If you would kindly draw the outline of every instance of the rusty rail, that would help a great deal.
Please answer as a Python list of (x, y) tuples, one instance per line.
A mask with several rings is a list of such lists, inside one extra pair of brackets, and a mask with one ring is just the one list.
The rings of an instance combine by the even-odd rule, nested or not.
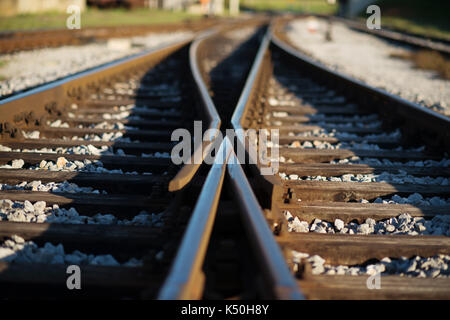
[[(312, 114), (323, 112), (326, 116), (377, 113), (394, 128), (399, 127), (406, 141), (421, 142), (427, 146), (427, 152), (422, 153), (387, 151), (301, 149), (282, 147), (279, 153), (292, 161), (281, 164), (281, 168), (290, 174), (301, 176), (320, 175), (328, 177), (338, 176), (360, 170), (371, 172), (382, 170), (395, 173), (395, 168), (387, 166), (383, 168), (322, 163), (354, 156), (397, 159), (440, 159), (449, 149), (450, 120), (444, 116), (324, 67), (285, 43), (278, 25), (273, 24), (270, 33), (270, 43), (263, 43), (232, 119), (234, 129), (280, 128), (280, 145), (289, 144), (294, 141), (326, 141), (325, 137), (288, 137), (288, 131), (304, 132), (316, 129), (336, 127), (324, 125), (310, 126), (302, 124), (313, 120)], [(353, 218), (362, 223), (368, 216), (378, 221), (407, 212), (416, 217), (440, 215), (447, 210), (439, 205), (427, 208), (408, 205), (403, 207), (372, 203), (349, 203), (361, 199), (373, 199), (396, 193), (409, 194), (416, 192), (433, 195), (449, 195), (450, 189), (445, 186), (434, 187), (411, 184), (368, 183), (321, 181), (286, 181), (277, 176), (260, 176), (260, 170), (251, 170), (249, 174), (249, 181), (264, 211), (263, 215), (291, 267), (293, 267), (291, 250), (324, 256), (328, 264), (363, 264), (372, 259), (419, 255), (426, 257), (449, 253), (448, 237), (424, 236), (359, 235), (309, 234), (288, 232), (286, 219), (283, 212), (287, 211), (309, 223), (316, 218), (332, 221), (338, 217), (349, 223)], [(395, 276), (384, 276), (385, 291), (369, 291), (366, 287), (366, 277), (315, 275), (304, 265), (305, 270), (296, 271), (298, 286), (307, 298), (316, 299), (344, 298), (357, 299), (416, 298), (441, 299), (450, 297), (443, 287), (448, 286), (448, 279), (419, 279)], [(274, 68), (272, 57), (274, 51), (277, 55), (278, 63), (288, 65), (286, 80), (295, 78), (301, 83), (297, 86), (299, 94), (304, 93), (296, 106), (289, 104), (272, 108), (267, 101), (268, 80)], [(402, 167), (411, 174), (437, 176), (448, 175), (448, 170), (419, 171), (412, 167)], [(292, 115), (277, 119), (280, 124), (268, 125), (271, 111), (282, 111)], [(331, 87), (334, 91), (331, 96), (352, 97), (353, 106), (347, 102), (333, 102), (327, 95)], [(253, 227), (256, 237), (262, 227)], [(269, 259), (260, 254), (261, 260), (267, 264)], [(365, 130), (355, 129), (356, 134), (364, 134)], [(385, 143), (382, 138), (373, 143)], [(329, 142), (340, 142), (337, 138)], [(402, 143), (398, 140), (391, 145)], [(420, 127), (420, 134), (415, 134)], [(246, 213), (247, 220), (251, 213)], [(312, 84), (301, 86), (307, 82)]]
[(331, 85), (339, 86), (341, 92), (348, 94), (352, 94), (357, 93), (354, 98), (358, 103), (366, 108), (382, 114), (402, 121), (401, 126), (411, 135), (418, 140), (422, 140), (426, 137), (436, 137), (436, 139), (429, 139), (423, 142), (429, 145), (442, 148), (446, 151), (450, 151), (450, 118), (439, 113), (390, 93), (386, 91), (366, 84), (361, 81), (336, 71), (330, 69), (300, 52), (288, 43), (281, 31), (282, 21), (275, 21), (271, 29), (271, 35), (272, 43), (279, 48), (295, 61), (309, 71), (313, 78)]
[(204, 259), (216, 214), (225, 174), (226, 164), (231, 153), (231, 148), (227, 148), (226, 144), (222, 142), (212, 167), (209, 172), (194, 210), (177, 256), (174, 261), (170, 274), (162, 288), (158, 299), (168, 300), (181, 299), (199, 299), (202, 297), (204, 281), (204, 275), (201, 269)]
[[(237, 158), (236, 154), (232, 152), (227, 165), (227, 173), (234, 191), (235, 198), (240, 208), (244, 223), (253, 246), (259, 257), (265, 274), (265, 280), (269, 282), (275, 298), (283, 300), (296, 300), (304, 298), (289, 271), (279, 247), (275, 241), (267, 223), (264, 218), (264, 214), (260, 205), (257, 200)], [(227, 138), (225, 142), (231, 150), (231, 144)]]
[(219, 132), (221, 121), (219, 116), (200, 73), (197, 60), (198, 54), (198, 48), (202, 41), (214, 35), (217, 31), (206, 31), (197, 38), (191, 45), (189, 53), (190, 57), (190, 65), (194, 80), (197, 85), (198, 93), (204, 105), (204, 113), (207, 119), (207, 131), (212, 132), (207, 139), (207, 141), (203, 141), (193, 153), (189, 164), (185, 164), (174, 179), (170, 182), (169, 187), (170, 192), (179, 190), (187, 184), (192, 178), (202, 163), (196, 163), (195, 164), (196, 159), (201, 159), (202, 162), (210, 150)]
[[(23, 147), (20, 142), (36, 143), (44, 141), (34, 141), (17, 137), (24, 128), (38, 129), (47, 121), (49, 111), (53, 116), (66, 111), (72, 100), (85, 107), (82, 111), (96, 110), (85, 106), (95, 103), (87, 94), (90, 88), (99, 86), (133, 74), (135, 70), (141, 72), (155, 66), (171, 54), (187, 52), (191, 39), (164, 46), (92, 69), (0, 101), (0, 112), (2, 116), (2, 143), (13, 145), (17, 148)], [(196, 200), (193, 196), (197, 186), (191, 182), (194, 176), (201, 181), (202, 175), (196, 174), (201, 164), (197, 164), (194, 168), (185, 169), (187, 165), (181, 168), (181, 172), (189, 171), (189, 175), (178, 174), (170, 181), (159, 173), (148, 176), (107, 175), (86, 173), (82, 174), (49, 174), (48, 178), (57, 180), (66, 179), (82, 181), (83, 179), (91, 185), (107, 185), (112, 191), (119, 180), (134, 188), (140, 185), (152, 185), (149, 196), (124, 194), (99, 195), (55, 194), (43, 192), (3, 193), (0, 198), (21, 201), (28, 200), (35, 201), (42, 200), (62, 205), (74, 204), (82, 207), (91, 208), (102, 205), (119, 217), (130, 217), (141, 207), (146, 206), (159, 210), (165, 209), (174, 216), (173, 221), (192, 212), (185, 212), (191, 202)], [(0, 222), (0, 238), (6, 238), (16, 234), (27, 240), (39, 239), (39, 241), (60, 241), (71, 246), (88, 246), (97, 235), (96, 245), (103, 249), (109, 244), (119, 252), (129, 243), (132, 247), (129, 252), (151, 249), (162, 245), (163, 238), (175, 237), (173, 241), (177, 241), (180, 231), (176, 229), (165, 235), (162, 229), (150, 227), (118, 226), (85, 226), (54, 223), (28, 223)], [(158, 283), (164, 281), (142, 268), (138, 268), (134, 271), (123, 267), (102, 267), (90, 266), (86, 268), (86, 284), (88, 288), (114, 286), (143, 291), (143, 298), (148, 297), (146, 292), (153, 292)], [(191, 223), (187, 237), (182, 241), (194, 241), (183, 245), (178, 253), (182, 258), (188, 257), (193, 265), (192, 273), (185, 274), (191, 286), (180, 288), (179, 297), (199, 297), (198, 270), (204, 256), (214, 216), (203, 215), (201, 202), (199, 202), (196, 214), (192, 217), (197, 221), (206, 218), (205, 225), (199, 226), (195, 223)], [(65, 266), (31, 265), (1, 263), (0, 281), (25, 285), (45, 284), (51, 286), (65, 284), (58, 272)], [(78, 160), (85, 158), (100, 159), (110, 166), (128, 168), (135, 166), (158, 168), (168, 168), (171, 160), (154, 158), (133, 157), (70, 155), (66, 154), (67, 159)], [(210, 99), (205, 90), (195, 63), (190, 66), (194, 84), (198, 89), (198, 114), (206, 119), (209, 129), (220, 128), (220, 120)], [(13, 153), (3, 152), (2, 164), (17, 156), (24, 159), (29, 164), (46, 159), (56, 161), (51, 153)], [(171, 199), (158, 199), (158, 193), (168, 191), (158, 189), (170, 183), (180, 191), (171, 194)], [(136, 152), (145, 152), (145, 148), (168, 148), (166, 144), (149, 142), (137, 144), (142, 147)], [(18, 178), (13, 174), (27, 174), (20, 170), (5, 172), (2, 182), (11, 183)], [(145, 130), (134, 130), (137, 135), (158, 136), (161, 132)], [(44, 276), (38, 281), (33, 281), (32, 272), (41, 272)], [(195, 45), (190, 50), (190, 62), (195, 61)], [(186, 199), (185, 208), (180, 212), (173, 212)], [(150, 121), (148, 124), (161, 126), (170, 125), (170, 121), (159, 124)], [(211, 192), (218, 198), (221, 192), (211, 188)], [(155, 116), (164, 118), (164, 112), (155, 111)], [(80, 141), (67, 140), (69, 144), (80, 145)], [(121, 101), (133, 101), (125, 98), (124, 100), (114, 100), (115, 104), (121, 105)], [(196, 237), (200, 237), (200, 243), (196, 243)], [(136, 148), (131, 143), (126, 147)], [(203, 196), (202, 201), (211, 198)], [(192, 250), (199, 244), (198, 250)], [(108, 285), (108, 277), (112, 281)], [(70, 236), (79, 233), (77, 237)]]

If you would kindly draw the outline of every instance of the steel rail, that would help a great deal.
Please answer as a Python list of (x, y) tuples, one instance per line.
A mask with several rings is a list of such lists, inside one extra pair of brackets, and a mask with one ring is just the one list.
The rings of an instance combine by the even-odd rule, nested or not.
[[(254, 85), (255, 80), (257, 77), (260, 70), (260, 67), (263, 61), (263, 58), (269, 46), (270, 42), (270, 27), (264, 37), (259, 48), (253, 64), (250, 71), (239, 99), (231, 119), (231, 122), (235, 130), (243, 130), (242, 123), (245, 116), (247, 104), (252, 92)], [(240, 143), (245, 143), (242, 139)], [(241, 139), (243, 137), (238, 137)]]
[[(390, 120), (394, 120), (400, 123), (405, 132), (405, 137), (410, 132), (425, 132), (426, 138), (430, 138), (441, 144), (439, 150), (449, 151), (450, 119), (438, 113), (415, 104), (379, 89), (371, 87), (346, 75), (332, 71), (283, 42), (276, 32), (274, 23), (270, 29), (270, 43), (258, 53), (259, 61), (255, 61), (254, 68), (250, 74), (232, 121), (235, 129), (243, 129), (248, 121), (247, 113), (254, 101), (259, 98), (258, 87), (261, 80), (265, 80), (265, 76), (269, 69), (263, 56), (271, 49), (281, 54), (280, 59), (286, 59), (287, 63), (294, 68), (298, 68), (303, 73), (321, 82), (328, 83), (352, 97), (363, 107), (379, 113), (385, 117), (390, 116)], [(281, 199), (275, 187), (260, 194), (257, 189), (261, 189), (259, 185), (260, 181), (256, 179), (252, 181), (253, 189), (263, 204), (265, 200), (264, 197), (274, 200)], [(247, 222), (245, 226), (254, 232), (250, 240), (258, 241), (257, 237), (262, 237), (260, 233), (261, 226), (253, 226)], [(285, 218), (282, 216), (270, 216), (281, 212), (268, 212), (268, 221)], [(278, 243), (287, 247), (287, 241), (283, 242), (283, 233), (278, 238)], [(235, 196), (244, 198), (246, 191), (235, 192)], [(304, 283), (303, 291), (308, 296), (309, 285)], [(247, 219), (255, 209), (249, 209), (245, 216)], [(309, 246), (299, 238), (297, 245)], [(432, 147), (436, 145), (432, 143), (425, 142), (427, 146)], [(232, 156), (228, 162), (237, 161)], [(263, 176), (265, 180), (270, 180), (268, 176)], [(270, 238), (274, 238), (269, 228)], [(300, 280), (297, 284), (302, 288), (302, 284)], [(287, 232), (285, 227), (282, 232)], [(268, 261), (265, 257), (264, 262)], [(423, 128), (423, 131), (418, 131)]]
[[(274, 175), (273, 169), (269, 166), (264, 168), (265, 171), (263, 175), (261, 169), (258, 165), (258, 159), (254, 159), (253, 156), (257, 155), (256, 146), (249, 140), (243, 127), (243, 122), (245, 119), (248, 108), (252, 95), (256, 89), (255, 83), (260, 75), (264, 58), (269, 48), (271, 40), (270, 37), (272, 27), (273, 29), (273, 24), (271, 24), (267, 31), (261, 44), (244, 86), (244, 88), (239, 99), (231, 120), (232, 126), (237, 134), (238, 140), (242, 147), (248, 154), (250, 163), (255, 164), (250, 167), (253, 170), (258, 174), (262, 174), (263, 178), (273, 184), (279, 184), (279, 180), (273, 179)], [(273, 174), (269, 174), (271, 170)]]
[[(235, 153), (233, 152), (229, 159), (228, 167), (227, 171), (235, 191), (234, 194), (243, 214), (243, 218), (253, 246), (258, 253), (267, 278), (270, 279), (271, 284), (274, 289), (275, 296), (279, 299), (304, 299), (304, 298), (298, 287), (287, 266), (283, 256), (270, 230), (264, 217), (264, 214), (240, 165)], [(243, 133), (243, 123), (249, 101), (255, 87), (255, 82), (260, 72), (264, 57), (270, 45), (270, 27), (259, 48), (234, 112), (231, 121), (234, 131)], [(238, 135), (238, 142), (247, 147), (244, 135)], [(270, 176), (263, 176), (269, 178), (271, 181)]]
[[(0, 108), (5, 105), (11, 103), (16, 103), (22, 99), (34, 98), (37, 94), (48, 93), (57, 89), (60, 88), (66, 92), (70, 89), (80, 84), (79, 82), (90, 77), (95, 78), (91, 80), (97, 80), (98, 76), (101, 72), (110, 70), (110, 74), (115, 73), (116, 69), (120, 69), (131, 64), (139, 64), (153, 55), (163, 51), (172, 50), (187, 44), (193, 40), (195, 35), (184, 40), (168, 44), (163, 44), (151, 49), (125, 57), (84, 70), (68, 76), (30, 89), (0, 100)], [(55, 96), (60, 93), (58, 89), (58, 92), (52, 92)]]
[(160, 291), (158, 298), (163, 300), (186, 299), (197, 299), (201, 298), (204, 281), (204, 276), (201, 269), (217, 210), (220, 196), (226, 171), (232, 187), (248, 233), (250, 236), (252, 245), (260, 260), (267, 283), (272, 291), (272, 296), (277, 299), (288, 300), (296, 300), (304, 298), (300, 291), (296, 282), (290, 272), (279, 247), (275, 241), (264, 217), (263, 212), (237, 159), (231, 143), (227, 137), (222, 143), (215, 160), (214, 164), (209, 173), (198, 200), (174, 263), (167, 279)]
[(219, 132), (221, 121), (217, 111), (207, 89), (206, 85), (203, 80), (201, 74), (197, 60), (198, 58), (198, 47), (203, 41), (216, 34), (217, 30), (209, 30), (199, 35), (191, 44), (189, 52), (190, 67), (197, 89), (197, 93), (201, 99), (208, 123), (208, 127), (206, 132), (210, 133), (206, 140), (199, 144), (192, 154), (188, 164), (185, 164), (181, 170), (177, 174), (169, 183), (169, 191), (176, 191), (182, 189), (193, 177), (210, 150)]
[(271, 40), (274, 45), (293, 58), (301, 64), (304, 69), (308, 68), (313, 76), (332, 83), (338, 84), (341, 90), (354, 93), (359, 91), (359, 95), (355, 97), (360, 103), (376, 112), (395, 117), (399, 120), (403, 120), (405, 126), (409, 128), (411, 132), (418, 132), (418, 128), (438, 138), (433, 143), (440, 145), (446, 152), (450, 151), (450, 118), (436, 112), (425, 107), (407, 100), (381, 89), (373, 87), (361, 81), (346, 75), (340, 72), (334, 71), (295, 49), (291, 45), (280, 39), (277, 33), (277, 27), (271, 28)]
[(439, 52), (445, 55), (450, 55), (450, 45), (447, 43), (439, 41), (439, 39), (430, 39), (423, 37), (401, 32), (387, 29), (384, 28), (380, 29), (368, 29), (366, 25), (360, 22), (354, 21), (339, 17), (331, 17), (331, 21), (335, 21), (340, 22), (355, 30), (360, 31), (377, 36), (378, 37), (399, 42), (410, 45), (416, 47), (435, 51)]
[[(220, 119), (198, 71), (197, 58), (197, 48), (200, 41), (214, 34), (211, 32), (203, 34), (192, 42), (192, 38), (144, 52), (133, 56), (109, 63), (17, 95), (6, 99), (0, 102), (0, 109), (7, 115), (0, 120), (14, 122), (14, 115), (20, 112), (31, 112), (45, 114), (45, 108), (48, 103), (65, 101), (70, 93), (76, 94), (87, 87), (124, 72), (157, 64), (167, 56), (191, 43), (189, 50), (189, 59), (192, 75), (199, 94), (199, 114), (207, 121), (207, 129), (215, 129), (218, 134), (220, 125)], [(208, 201), (212, 201), (217, 206), (220, 195), (220, 190), (225, 173), (225, 165), (219, 166), (215, 165), (208, 176), (202, 197), (198, 201), (190, 219), (189, 225), (177, 254), (174, 271), (168, 275), (168, 285), (171, 289), (163, 289), (177, 295), (177, 299), (188, 298), (199, 298), (202, 287), (202, 277), (201, 268), (205, 255), (215, 216), (207, 213), (204, 209), (208, 205)], [(179, 190), (189, 183), (203, 162), (204, 157), (215, 140), (217, 134), (212, 134), (203, 146), (203, 151), (200, 163), (192, 165), (184, 165), (170, 183), (171, 191)], [(186, 284), (178, 288), (173, 288), (173, 281), (177, 283), (186, 280)], [(196, 149), (191, 157), (196, 157)], [(192, 267), (187, 268), (188, 264)]]
[(232, 150), (224, 141), (220, 147), (212, 167), (209, 172), (200, 194), (184, 236), (168, 277), (167, 278), (159, 293), (158, 299), (165, 300), (192, 299), (201, 299), (205, 277), (201, 269), (206, 253), (216, 214), (224, 179), (227, 160)]
[[(206, 88), (201, 78), (196, 59), (197, 53), (197, 48), (200, 41), (213, 34), (210, 32), (203, 32), (196, 38), (193, 37), (167, 45), (162, 45), (156, 48), (111, 62), (67, 77), (13, 96), (0, 101), (0, 108), (7, 108), (11, 112), (5, 112), (6, 116), (1, 119), (1, 122), (8, 122), (13, 123), (14, 115), (21, 113), (28, 113), (31, 111), (36, 114), (43, 112), (46, 105), (54, 101), (62, 101), (68, 94), (75, 95), (90, 84), (102, 81), (102, 80), (119, 73), (129, 68), (134, 68), (147, 63), (153, 60), (157, 60), (161, 57), (186, 45), (191, 44), (189, 55), (191, 72), (199, 92), (199, 99), (201, 103), (201, 107), (200, 113), (206, 115), (208, 125), (208, 129), (216, 129), (217, 133), (220, 126), (220, 119)], [(208, 140), (201, 145), (202, 148), (197, 148), (192, 155), (190, 163), (184, 165), (173, 179), (169, 182), (169, 191), (176, 191), (181, 189), (190, 181), (197, 171), (215, 139), (216, 135), (211, 135)], [(193, 159), (201, 159), (198, 164), (194, 163)], [(33, 110), (28, 109), (32, 104)]]
[(314, 17), (326, 20), (330, 20), (332, 22), (339, 22), (344, 24), (350, 28), (360, 32), (362, 32), (390, 41), (392, 41), (417, 48), (436, 51), (446, 56), (450, 55), (450, 41), (445, 39), (441, 39), (433, 37), (428, 37), (424, 35), (414, 34), (383, 27), (380, 29), (368, 29), (364, 23), (337, 16), (330, 16), (319, 14), (298, 14), (294, 15), (290, 15), (287, 17), (281, 17), (280, 19), (291, 21), (298, 18)]
[[(233, 194), (240, 208), (244, 222), (244, 226), (247, 230), (252, 245), (260, 261), (265, 277), (270, 283), (275, 298), (283, 300), (299, 300), (304, 298), (286, 263), (280, 248), (276, 242), (264, 216), (263, 210), (259, 204), (235, 153), (232, 152), (228, 160), (227, 169), (227, 174), (234, 190)], [(229, 141), (227, 137), (225, 141)]]
[(78, 45), (111, 38), (129, 37), (143, 35), (153, 32), (173, 32), (185, 30), (198, 31), (204, 30), (220, 23), (218, 20), (210, 20), (206, 21), (202, 20), (186, 22), (174, 24), (163, 24), (147, 25), (99, 27), (84, 27), (79, 30), (57, 29), (51, 29), (32, 31), (34, 30), (8, 31), (0, 31), (0, 54), (30, 50), (39, 48), (58, 47), (65, 45)]
[[(269, 27), (261, 43), (254, 61), (235, 109), (232, 116), (231, 121), (233, 127), (236, 133), (238, 139), (237, 142), (241, 144), (241, 146), (247, 153), (249, 157), (249, 162), (253, 164), (257, 164), (259, 160), (252, 157), (258, 153), (254, 150), (257, 146), (250, 142), (243, 127), (243, 123), (248, 109), (247, 107), (250, 101), (250, 99), (255, 88), (255, 82), (260, 73), (264, 57), (270, 45), (270, 27)], [(261, 172), (258, 166), (251, 166), (252, 170), (257, 169), (259, 175)], [(270, 178), (271, 175), (263, 175)], [(269, 166), (267, 169), (272, 170)]]

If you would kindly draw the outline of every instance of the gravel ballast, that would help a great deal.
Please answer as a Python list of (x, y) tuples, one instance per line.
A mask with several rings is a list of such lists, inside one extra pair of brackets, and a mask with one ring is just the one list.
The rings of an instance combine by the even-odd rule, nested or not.
[(114, 153), (112, 147), (102, 146), (96, 147), (90, 144), (85, 145), (77, 146), (63, 148), (65, 147), (51, 148), (27, 149), (15, 149), (3, 146), (0, 145), (0, 150), (4, 152), (23, 152), (42, 153), (65, 154), (71, 154), (94, 155), (124, 155), (123, 150), (119, 149)]
[(349, 75), (365, 82), (372, 86), (383, 89), (406, 99), (444, 114), (450, 117), (450, 81), (440, 78), (436, 72), (418, 69), (409, 61), (391, 57), (391, 54), (409, 53), (410, 49), (393, 44), (368, 34), (351, 30), (343, 24), (338, 22), (333, 23), (332, 35), (333, 41), (325, 41), (325, 34), (327, 27), (325, 20), (319, 19), (317, 31), (313, 33), (308, 30), (308, 19), (297, 19), (290, 23), (286, 31), (288, 39), (297, 47), (332, 69)]
[(143, 261), (132, 257), (129, 261), (121, 264), (110, 254), (104, 255), (85, 254), (77, 250), (71, 253), (65, 253), (64, 248), (62, 244), (55, 245), (49, 242), (46, 243), (41, 247), (32, 241), (26, 241), (19, 236), (15, 235), (9, 239), (0, 244), (0, 261), (12, 263), (32, 263), (55, 264), (84, 265), (117, 266), (138, 267), (143, 265)]
[(50, 206), (44, 201), (38, 201), (33, 204), (29, 201), (14, 201), (7, 199), (0, 201), (0, 221), (45, 223), (89, 224), (105, 224), (128, 225), (134, 225), (158, 227), (162, 227), (164, 223), (163, 218), (163, 213), (152, 214), (142, 211), (137, 215), (129, 219), (117, 219), (114, 215), (108, 214), (103, 214), (99, 213), (92, 216), (84, 216), (79, 214), (75, 208), (61, 208), (55, 204)]
[(297, 217), (293, 217), (289, 211), (284, 211), (284, 215), (288, 222), (288, 231), (293, 232), (307, 233), (308, 232), (325, 233), (358, 234), (365, 235), (370, 234), (393, 235), (425, 235), (450, 236), (450, 215), (439, 215), (435, 216), (430, 220), (426, 220), (422, 217), (413, 217), (406, 213), (400, 215), (386, 220), (378, 221), (378, 222), (371, 218), (367, 218), (365, 222), (361, 224), (353, 222), (346, 224), (340, 219), (337, 219), (332, 223), (315, 218), (310, 225), (307, 221), (302, 221)]
[(415, 161), (408, 161), (404, 162), (392, 161), (388, 159), (367, 158), (353, 157), (350, 159), (342, 159), (335, 161), (334, 160), (329, 163), (334, 164), (359, 164), (376, 165), (380, 166), (382, 165), (398, 167), (402, 166), (421, 167), (450, 167), (450, 159), (445, 158), (438, 161), (433, 160)]
[(26, 190), (33, 191), (52, 192), (76, 193), (107, 194), (107, 192), (103, 190), (101, 191), (95, 189), (91, 187), (81, 187), (74, 183), (68, 182), (69, 181), (43, 183), (38, 180), (29, 182), (25, 181), (19, 184), (13, 185), (6, 184), (0, 183), (0, 190)]
[(410, 277), (429, 278), (446, 278), (450, 277), (450, 256), (442, 254), (427, 258), (416, 256), (409, 259), (405, 257), (398, 259), (393, 259), (386, 257), (376, 263), (363, 266), (330, 265), (325, 263), (325, 259), (316, 254), (312, 256), (306, 253), (297, 252), (293, 250), (292, 254), (294, 265), (294, 271), (300, 270), (299, 265), (306, 263), (310, 264), (313, 275), (325, 274), (330, 275), (350, 275), (354, 276), (361, 275), (365, 275), (369, 276), (379, 273), (382, 275), (397, 275)]
[(409, 175), (403, 170), (399, 169), (400, 174), (394, 174), (386, 172), (379, 174), (347, 174), (336, 177), (317, 176), (309, 177), (301, 177), (295, 174), (288, 175), (282, 172), (278, 174), (283, 180), (317, 181), (351, 182), (382, 182), (394, 184), (414, 184), (435, 185), (448, 186), (449, 182), (447, 178), (439, 177), (434, 178), (432, 177), (418, 177)]
[(49, 48), (26, 51), (4, 55), (0, 55), (0, 60), (5, 61), (5, 65), (0, 70), (0, 74), (6, 79), (0, 82), (0, 97), (21, 91), (25, 89), (46, 83), (114, 60), (138, 53), (143, 50), (155, 48), (161, 45), (177, 42), (190, 37), (192, 32), (179, 32), (153, 34), (143, 37), (139, 37), (127, 38), (130, 45), (123, 47), (114, 47), (108, 44), (108, 42), (90, 44), (79, 46), (65, 46), (57, 48)]
[[(139, 173), (135, 171), (129, 172), (125, 172), (121, 169), (107, 169), (103, 167), (103, 163), (99, 160), (93, 160), (85, 159), (82, 161), (75, 160), (71, 161), (63, 157), (59, 157), (56, 162), (43, 160), (39, 163), (28, 168), (30, 170), (37, 170), (60, 171), (81, 172), (104, 173), (127, 174), (133, 174), (137, 175)], [(25, 164), (24, 160), (20, 159), (14, 159), (11, 164), (0, 165), (0, 169), (22, 169)], [(153, 173), (147, 172), (142, 173), (146, 175), (150, 175)]]

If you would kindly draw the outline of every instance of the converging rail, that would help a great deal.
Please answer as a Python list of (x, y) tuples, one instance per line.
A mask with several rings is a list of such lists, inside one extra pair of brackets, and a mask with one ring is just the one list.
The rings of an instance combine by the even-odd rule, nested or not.
[(415, 48), (424, 50), (435, 51), (447, 57), (450, 55), (450, 43), (448, 40), (430, 37), (421, 36), (416, 34), (411, 34), (404, 31), (399, 31), (387, 29), (383, 27), (380, 29), (369, 29), (366, 24), (337, 16), (331, 16), (316, 14), (309, 14), (307, 15), (301, 14), (286, 17), (284, 18), (279, 18), (279, 22), (282, 19), (284, 24), (297, 18), (304, 18), (312, 16), (326, 20), (330, 23), (337, 22), (344, 24), (350, 28), (360, 32), (367, 33), (386, 40), (409, 46)]
[(46, 30), (34, 31), (6, 31), (0, 32), (0, 52), (2, 54), (41, 48), (58, 47), (68, 45), (81, 45), (98, 41), (104, 41), (111, 38), (118, 38), (145, 35), (150, 33), (173, 32), (188, 29), (195, 32), (199, 32), (216, 25), (218, 21), (213, 19), (185, 22), (178, 24), (154, 25), (145, 25), (113, 27), (91, 27), (71, 30), (67, 29)]
[[(0, 101), (1, 128), (0, 175), (0, 224), (1, 246), (0, 279), (3, 297), (59, 297), (67, 295), (77, 297), (125, 297), (155, 298), (168, 274), (174, 255), (188, 256), (194, 265), (201, 265), (205, 254), (200, 250), (193, 252), (194, 242), (189, 233), (199, 236), (204, 248), (209, 240), (208, 226), (190, 223), (188, 236), (182, 237), (190, 218), (196, 221), (202, 219), (203, 211), (193, 211), (200, 194), (200, 187), (205, 178), (207, 167), (201, 164), (173, 165), (170, 156), (172, 146), (171, 131), (182, 127), (192, 133), (194, 120), (202, 121), (205, 129), (220, 129), (220, 119), (199, 75), (195, 61), (196, 42), (189, 39), (184, 41), (139, 54)], [(81, 291), (71, 290), (68, 278), (73, 270), (67, 271), (70, 264), (81, 268)], [(196, 282), (199, 273), (180, 273), (188, 283)], [(203, 144), (205, 150), (214, 141), (215, 135)], [(183, 287), (175, 295), (183, 296)], [(219, 195), (220, 190), (209, 190)], [(208, 216), (210, 225), (214, 216)], [(200, 150), (193, 150), (192, 157)]]
[[(390, 94), (328, 69), (295, 50), (285, 41), (280, 28), (274, 23), (261, 46), (232, 119), (233, 127), (239, 129), (266, 129), (272, 139), (266, 146), (259, 140), (258, 149), (266, 147), (274, 174), (261, 176), (262, 164), (248, 166), (249, 180), (264, 211), (264, 215), (288, 263), (302, 293), (309, 299), (403, 299), (407, 298), (436, 299), (450, 298), (450, 281), (447, 269), (450, 251), (450, 230), (446, 229), (449, 209), (448, 160), (450, 123), (448, 118)], [(273, 148), (279, 148), (279, 164), (271, 155)], [(253, 235), (262, 232), (258, 226), (250, 225)], [(261, 236), (251, 238), (261, 246), (265, 245)], [(271, 258), (260, 254), (260, 258), (266, 265)], [(250, 146), (247, 139), (242, 141), (250, 154)], [(270, 129), (277, 129), (278, 133), (271, 133)], [(244, 212), (248, 220), (251, 213)]]
[[(37, 297), (199, 299), (411, 299), (450, 299), (450, 185), (450, 122), (449, 118), (324, 67), (293, 48), (282, 34), (281, 20), (273, 22), (268, 31), (265, 19), (235, 22), (184, 40), (105, 65), (0, 101), (0, 270), (1, 296), (7, 298)], [(174, 165), (172, 134), (177, 128), (189, 133), (197, 143), (188, 154), (189, 162)], [(268, 134), (268, 141), (244, 135), (222, 136), (230, 127), (239, 132), (254, 130)], [(246, 163), (239, 163), (240, 146), (246, 150)], [(81, 269), (81, 279), (77, 279), (77, 268)], [(201, 120), (201, 133), (195, 125)]]
[(367, 26), (361, 23), (338, 17), (332, 17), (331, 21), (336, 21), (341, 22), (354, 29), (363, 32), (369, 33), (382, 38), (402, 43), (421, 49), (431, 50), (436, 51), (445, 55), (450, 55), (450, 42), (442, 39), (427, 37), (422, 37), (414, 34), (410, 34), (393, 30), (385, 29), (374, 29), (372, 30), (367, 28)]

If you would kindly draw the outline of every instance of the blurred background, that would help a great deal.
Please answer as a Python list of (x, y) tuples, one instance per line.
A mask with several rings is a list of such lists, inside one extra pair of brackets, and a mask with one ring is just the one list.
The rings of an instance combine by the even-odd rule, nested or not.
[(438, 37), (449, 39), (450, 23), (449, 15), (450, 9), (450, 2), (433, 0), (429, 1), (417, 0), (325, 0), (0, 0), (0, 31), (18, 30), (53, 29), (64, 28), (67, 17), (66, 8), (72, 4), (78, 5), (82, 11), (82, 27), (113, 26), (140, 25), (164, 23), (175, 23), (188, 20), (194, 20), (206, 15), (225, 16), (234, 16), (239, 14), (272, 13), (276, 12), (281, 13), (291, 12), (296, 13), (335, 14), (349, 18), (362, 19), (366, 18), (365, 8), (370, 4), (378, 4), (381, 9), (383, 26), (428, 36)]

